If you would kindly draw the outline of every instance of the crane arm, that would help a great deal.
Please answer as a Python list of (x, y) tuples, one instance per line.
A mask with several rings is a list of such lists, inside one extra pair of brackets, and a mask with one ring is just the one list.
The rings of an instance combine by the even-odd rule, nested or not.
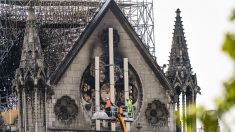
[(119, 115), (117, 117), (120, 123), (123, 130), (123, 132), (127, 132), (127, 130), (124, 119), (121, 114), (117, 114)]

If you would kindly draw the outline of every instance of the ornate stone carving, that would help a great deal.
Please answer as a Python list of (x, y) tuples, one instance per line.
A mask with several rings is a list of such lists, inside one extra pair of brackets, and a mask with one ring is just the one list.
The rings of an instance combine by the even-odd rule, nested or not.
[(158, 125), (156, 124), (162, 125), (166, 123), (167, 123), (168, 113), (168, 111), (165, 105), (165, 104), (162, 103), (158, 100), (154, 100), (153, 102), (149, 103), (145, 112), (146, 117), (149, 123), (153, 125)]
[(69, 123), (73, 120), (75, 119), (78, 114), (78, 107), (75, 102), (76, 101), (72, 99), (68, 96), (64, 96), (57, 100), (57, 101), (54, 107), (54, 111), (58, 119), (65, 123)]

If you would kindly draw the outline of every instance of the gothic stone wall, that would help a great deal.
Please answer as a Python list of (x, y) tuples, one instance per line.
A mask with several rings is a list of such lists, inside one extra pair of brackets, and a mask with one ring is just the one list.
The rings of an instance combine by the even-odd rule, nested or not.
[[(166, 92), (165, 88), (161, 85), (158, 79), (146, 61), (137, 48), (133, 41), (119, 22), (110, 9), (105, 15), (102, 21), (98, 25), (94, 31), (73, 60), (69, 67), (67, 69), (58, 83), (54, 88), (55, 94), (52, 99), (51, 103), (48, 104), (48, 127), (50, 128), (87, 129), (91, 129), (91, 122), (90, 117), (88, 117), (81, 102), (80, 92), (80, 88), (81, 78), (83, 73), (85, 69), (95, 56), (101, 55), (101, 46), (100, 37), (103, 29), (110, 27), (112, 27), (117, 30), (120, 36), (119, 50), (121, 51), (123, 56), (129, 58), (129, 62), (133, 67), (136, 71), (140, 78), (142, 84), (143, 92), (143, 100), (142, 105), (140, 110), (141, 112), (137, 115), (137, 119), (131, 124), (131, 130), (136, 132), (136, 127), (137, 123), (140, 123), (142, 127), (141, 131), (149, 132), (154, 130), (154, 127), (149, 124), (146, 118), (145, 113), (146, 108), (148, 103), (151, 103), (154, 99), (159, 100), (165, 104), (168, 108), (169, 106), (167, 105), (169, 101)], [(67, 95), (74, 99), (77, 105), (79, 110), (78, 115), (72, 123), (68, 125), (60, 122), (56, 117), (54, 113), (54, 106), (57, 100), (65, 95)], [(168, 131), (169, 127), (165, 126), (158, 129), (161, 131)]]

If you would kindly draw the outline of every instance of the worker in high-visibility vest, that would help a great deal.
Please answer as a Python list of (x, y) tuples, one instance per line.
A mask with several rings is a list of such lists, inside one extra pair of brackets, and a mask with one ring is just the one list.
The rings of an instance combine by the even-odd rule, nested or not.
[(133, 107), (132, 100), (131, 99), (127, 99), (127, 103), (126, 101), (127, 105), (126, 103), (127, 109), (127, 113), (129, 114), (127, 114), (129, 118), (132, 118), (133, 116)]

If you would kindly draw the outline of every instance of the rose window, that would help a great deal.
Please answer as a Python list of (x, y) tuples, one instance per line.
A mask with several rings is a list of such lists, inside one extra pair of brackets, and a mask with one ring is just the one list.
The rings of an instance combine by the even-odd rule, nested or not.
[(155, 100), (151, 103), (149, 103), (145, 112), (146, 117), (149, 123), (153, 124), (152, 125), (156, 124), (154, 125), (159, 124), (165, 124), (167, 122), (168, 114), (168, 110), (167, 110), (165, 105), (158, 100)]
[(66, 123), (68, 123), (75, 119), (78, 114), (78, 107), (75, 102), (76, 101), (72, 99), (68, 96), (64, 96), (57, 100), (57, 101), (54, 108), (54, 111), (58, 119)]
[[(100, 93), (100, 106), (101, 106), (106, 103), (105, 102), (105, 98), (110, 97), (110, 80), (109, 66), (110, 68), (109, 60), (109, 56), (107, 35), (107, 31), (105, 30), (102, 35), (101, 40), (103, 44), (102, 54), (99, 58), (99, 71)], [(85, 70), (82, 77), (80, 89), (81, 91), (81, 96), (83, 105), (88, 114), (92, 115), (92, 114), (91, 110), (95, 108), (94, 104), (95, 104), (95, 62), (96, 61), (92, 60)], [(124, 78), (123, 58), (121, 54), (118, 50), (118, 45), (120, 37), (119, 36), (117, 30), (114, 30), (114, 80), (115, 98), (115, 102), (111, 102), (114, 104), (120, 103), (123, 104), (125, 103)], [(129, 98), (133, 100), (134, 112), (138, 112), (140, 109), (142, 102), (142, 90), (140, 80), (138, 75), (134, 68), (129, 64), (128, 68), (129, 84)]]

